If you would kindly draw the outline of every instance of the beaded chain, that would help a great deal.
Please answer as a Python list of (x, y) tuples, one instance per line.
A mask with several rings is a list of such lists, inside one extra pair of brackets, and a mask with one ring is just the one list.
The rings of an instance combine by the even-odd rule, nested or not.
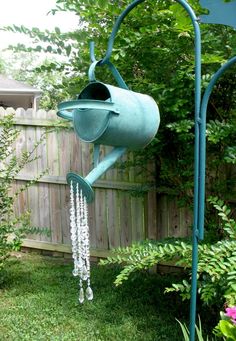
[[(90, 246), (89, 237), (88, 214), (88, 207), (86, 198), (83, 194), (79, 187), (78, 182), (76, 185), (76, 190), (73, 185), (73, 181), (71, 181), (70, 186), (70, 227), (72, 246), (72, 255), (74, 263), (74, 268), (72, 272), (73, 276), (79, 277), (79, 302), (83, 303), (85, 299), (89, 300), (93, 300), (93, 292), (90, 286)], [(84, 290), (84, 286), (86, 286), (86, 290)]]

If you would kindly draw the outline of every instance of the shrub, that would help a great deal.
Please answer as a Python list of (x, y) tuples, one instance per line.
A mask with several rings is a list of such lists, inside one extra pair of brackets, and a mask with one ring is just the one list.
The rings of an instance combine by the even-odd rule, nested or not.
[[(197, 338), (198, 341), (210, 341), (209, 337), (207, 335), (207, 337), (205, 340), (203, 333), (200, 317), (199, 318), (199, 326), (195, 326)], [(189, 336), (190, 334), (188, 329), (186, 325), (187, 324), (183, 324), (178, 320), (177, 320), (181, 328), (183, 334), (184, 340), (185, 341), (189, 341)], [(214, 340), (212, 339), (210, 340), (212, 341)]]
[(20, 157), (16, 157), (13, 145), (19, 135), (19, 131), (14, 126), (14, 114), (8, 114), (0, 119), (0, 197), (0, 272), (3, 267), (7, 258), (8, 258), (11, 251), (18, 250), (20, 247), (22, 238), (28, 233), (36, 233), (43, 232), (38, 229), (30, 227), (30, 212), (26, 210), (23, 214), (16, 216), (13, 208), (14, 202), (19, 194), (35, 183), (41, 176), (47, 172), (47, 169), (41, 174), (21, 187), (14, 194), (12, 188), (15, 178), (27, 163), (28, 164), (38, 159), (34, 155), (35, 150), (44, 138), (44, 134), (40, 140), (35, 143), (33, 149), (30, 151), (23, 151)]
[[(221, 227), (224, 232), (224, 239), (211, 245), (203, 243), (198, 246), (199, 259), (198, 266), (198, 292), (201, 299), (205, 304), (216, 304), (219, 306), (226, 302), (230, 305), (234, 305), (236, 301), (236, 223), (234, 219), (230, 218), (231, 210), (220, 200), (216, 197), (208, 199), (218, 212), (218, 214), (221, 219)], [(119, 248), (113, 251), (115, 255), (99, 262), (103, 265), (119, 263), (124, 265), (123, 269), (117, 277), (115, 281), (116, 286), (122, 284), (133, 272), (148, 269), (159, 263), (169, 261), (178, 266), (183, 266), (187, 272), (187, 278), (180, 283), (175, 283), (170, 287), (166, 288), (165, 292), (178, 292), (183, 300), (190, 298), (191, 281), (192, 243), (181, 240), (172, 240), (165, 242), (153, 242), (147, 241), (124, 248)]]
[(232, 307), (230, 307), (226, 308), (226, 312), (225, 312), (220, 311), (221, 319), (218, 324), (214, 330), (215, 335), (219, 337), (223, 337), (225, 341), (236, 341), (236, 306)]

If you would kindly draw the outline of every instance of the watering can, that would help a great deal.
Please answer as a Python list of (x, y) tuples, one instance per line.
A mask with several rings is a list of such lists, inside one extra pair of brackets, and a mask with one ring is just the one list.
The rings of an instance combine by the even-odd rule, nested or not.
[[(94, 169), (84, 178), (74, 173), (67, 173), (67, 182), (75, 184), (78, 183), (89, 203), (93, 200), (93, 192), (91, 185), (105, 172), (124, 154), (127, 149), (132, 150), (137, 150), (146, 146), (154, 137), (158, 129), (160, 121), (158, 106), (150, 96), (138, 93), (122, 88), (96, 81), (92, 81), (80, 93), (77, 100), (71, 101), (63, 102), (58, 105), (58, 116), (73, 122), (75, 132), (82, 141), (94, 143)], [(115, 148), (99, 162), (99, 148), (100, 144), (107, 145)]]

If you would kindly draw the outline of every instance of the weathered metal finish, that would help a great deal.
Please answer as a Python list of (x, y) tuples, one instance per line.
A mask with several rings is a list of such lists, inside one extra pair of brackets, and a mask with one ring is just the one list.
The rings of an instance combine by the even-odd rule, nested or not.
[(231, 26), (235, 28), (236, 28), (236, 0), (232, 0), (228, 2), (227, 2), (223, 0), (200, 0), (200, 3), (202, 7), (209, 10), (209, 14), (199, 16), (202, 23), (221, 24)]
[[(89, 109), (76, 109), (73, 113), (73, 120), (75, 131), (80, 138), (84, 141), (107, 145), (127, 148), (133, 150), (139, 149), (145, 147), (153, 138), (156, 134), (160, 123), (160, 117), (158, 108), (155, 102), (150, 96), (141, 94), (128, 90), (98, 82), (92, 82), (79, 94), (78, 104), (80, 108), (84, 106), (79, 104), (86, 98), (90, 98), (91, 104)], [(107, 106), (106, 110), (99, 110), (97, 106), (97, 99), (104, 100), (104, 109)]]
[[(125, 153), (126, 149), (136, 150), (145, 147), (155, 136), (159, 126), (160, 120), (159, 110), (154, 100), (149, 96), (137, 93), (123, 88), (110, 85), (95, 81), (95, 69), (96, 63), (93, 63), (93, 69), (90, 68), (90, 77), (94, 80), (83, 89), (78, 97), (78, 100), (64, 102), (58, 105), (58, 116), (73, 121), (74, 130), (80, 139), (86, 142), (90, 142), (95, 144), (94, 151), (94, 169), (84, 178), (72, 172), (67, 175), (68, 184), (72, 181), (74, 185), (78, 182), (89, 203), (93, 200), (94, 194), (91, 185), (104, 173)], [(112, 146), (116, 147), (99, 163), (99, 144)], [(126, 87), (122, 82), (118, 73), (113, 74), (120, 85)]]

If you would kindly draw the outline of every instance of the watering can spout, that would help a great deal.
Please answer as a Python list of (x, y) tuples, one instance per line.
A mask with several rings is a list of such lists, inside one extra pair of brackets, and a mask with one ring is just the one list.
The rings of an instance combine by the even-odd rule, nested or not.
[(84, 178), (79, 175), (75, 173), (71, 172), (67, 174), (67, 182), (70, 186), (71, 181), (74, 189), (75, 192), (77, 183), (79, 184), (79, 188), (82, 190), (83, 194), (86, 198), (88, 203), (93, 201), (94, 196), (94, 192), (91, 186), (95, 181), (105, 173), (108, 169), (112, 167), (117, 160), (125, 153), (127, 148), (123, 147), (115, 147), (109, 154), (105, 156), (103, 160), (97, 164), (95, 168), (93, 168), (89, 174)]

